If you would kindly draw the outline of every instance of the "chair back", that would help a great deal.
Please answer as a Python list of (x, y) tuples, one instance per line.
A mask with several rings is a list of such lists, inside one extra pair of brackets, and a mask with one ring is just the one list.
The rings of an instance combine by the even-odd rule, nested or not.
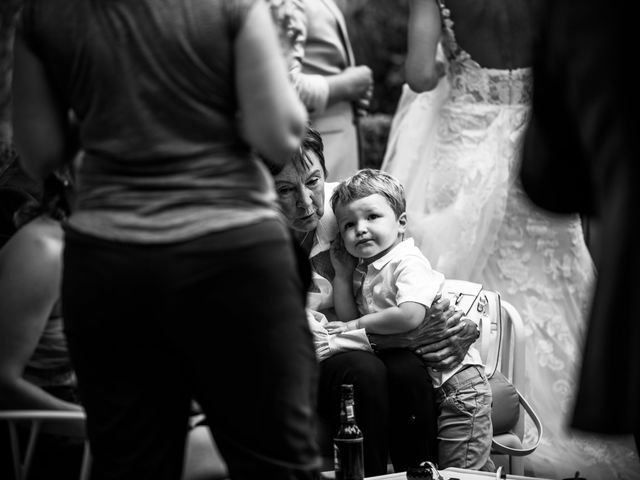
[[(62, 423), (84, 421), (85, 413), (81, 411), (39, 410), (0, 410), (0, 421), (8, 422), (11, 450), (15, 480), (24, 480), (28, 478), (30, 469), (34, 459), (35, 446), (43, 424), (50, 422)], [(89, 480), (91, 458), (88, 440), (85, 440), (83, 458), (79, 476), (79, 480)], [(23, 450), (18, 434), (18, 425), (28, 428), (28, 437), (26, 445)]]
[[(520, 314), (512, 304), (502, 298), (498, 292), (483, 289), (477, 301), (477, 310), (480, 314), (479, 323), (481, 334), (475, 345), (480, 352), (491, 387), (493, 396), (492, 413), (492, 421), (494, 430), (492, 442), (492, 455), (506, 455), (508, 459), (508, 467), (511, 474), (524, 475), (524, 466), (523, 457), (533, 452), (540, 442), (542, 434), (542, 426), (536, 414), (520, 392), (524, 391), (525, 377), (525, 348), (524, 327)], [(525, 414), (529, 415), (538, 431), (538, 440), (531, 446), (523, 446)]]

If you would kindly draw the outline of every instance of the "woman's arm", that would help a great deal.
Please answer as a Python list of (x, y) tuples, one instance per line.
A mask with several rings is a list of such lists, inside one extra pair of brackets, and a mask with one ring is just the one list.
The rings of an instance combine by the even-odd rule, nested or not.
[(58, 223), (52, 220), (39, 217), (26, 225), (13, 236), (0, 252), (0, 346), (0, 408), (7, 409), (68, 410), (81, 410), (81, 406), (58, 399), (22, 377), (25, 368), (35, 350), (54, 305), (60, 294), (62, 251), (62, 231)]
[[(348, 253), (345, 248), (340, 233), (331, 243), (330, 252), (330, 260), (334, 270), (334, 277), (332, 281), (333, 298), (334, 308), (338, 321), (333, 323), (329, 329), (330, 333), (340, 333), (333, 330), (343, 330), (347, 328), (346, 324), (339, 325), (342, 322), (346, 322), (358, 318), (359, 314), (354, 295), (352, 282), (354, 271), (357, 265), (357, 259)], [(357, 328), (352, 325), (352, 329)]]
[(309, 20), (303, 5), (299, 2), (292, 2), (297, 8), (293, 9), (294, 24), (296, 28), (296, 39), (293, 44), (289, 71), (290, 77), (301, 99), (310, 113), (321, 113), (328, 107), (339, 102), (355, 102), (362, 108), (367, 108), (373, 91), (373, 74), (369, 66), (361, 65), (348, 67), (338, 74), (325, 76), (316, 74), (308, 74), (302, 73), (302, 61), (304, 57)]
[(440, 78), (444, 75), (444, 66), (441, 62), (436, 60), (436, 54), (441, 32), (441, 24), (439, 8), (436, 0), (411, 0), (408, 28), (408, 49), (405, 67), (406, 82), (413, 91), (418, 92), (429, 91), (436, 87)]
[(15, 41), (13, 80), (13, 124), (16, 147), (20, 154), (20, 163), (26, 173), (36, 180), (41, 181), (56, 168), (64, 163), (69, 156), (70, 146), (67, 141), (71, 138), (67, 110), (56, 97), (48, 80), (44, 67), (39, 59), (24, 43), (18, 34)]
[(280, 47), (275, 27), (266, 2), (256, 2), (244, 22), (235, 44), (236, 80), (241, 119), (244, 136), (248, 142), (270, 161), (279, 165), (286, 163), (300, 143), (307, 118), (307, 114), (288, 78), (285, 60)]
[(328, 93), (327, 106), (343, 101), (354, 102), (367, 99), (371, 96), (373, 89), (373, 74), (370, 68), (364, 65), (348, 67), (338, 74), (326, 77), (328, 85)]
[[(348, 322), (358, 317), (359, 315), (353, 293), (351, 278), (341, 277), (335, 275), (333, 282), (333, 296), (335, 312), (339, 321), (337, 322), (329, 322), (332, 324), (328, 329), (330, 333), (338, 333), (333, 325), (334, 323), (338, 323)], [(354, 328), (347, 328), (347, 324), (345, 323), (341, 327), (344, 329), (353, 329), (358, 328), (353, 322), (349, 325)]]

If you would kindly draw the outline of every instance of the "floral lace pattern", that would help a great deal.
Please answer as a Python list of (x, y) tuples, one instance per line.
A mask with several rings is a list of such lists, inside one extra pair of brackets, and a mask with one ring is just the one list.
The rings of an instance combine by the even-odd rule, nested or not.
[[(527, 474), (548, 478), (572, 477), (577, 470), (588, 479), (640, 479), (637, 456), (631, 438), (607, 439), (571, 431), (567, 427), (570, 418), (595, 271), (584, 240), (580, 219), (576, 216), (552, 216), (533, 206), (519, 184), (518, 177), (520, 152), (529, 114), (533, 79), (530, 69), (501, 70), (483, 68), (457, 45), (449, 12), (440, 0), (443, 23), (442, 51), (448, 61), (447, 74), (433, 91), (418, 94), (405, 87), (393, 120), (382, 168), (398, 178), (406, 186), (409, 233), (434, 266), (448, 277), (475, 281), (497, 291), (519, 311), (525, 324), (526, 348), (526, 384), (524, 394), (542, 419), (544, 431), (542, 443), (525, 461)], [(527, 425), (526, 439), (533, 440), (533, 425)]]
[(449, 9), (440, 1), (443, 30), (442, 46), (446, 57), (449, 61), (448, 78), (452, 86), (452, 98), (474, 103), (507, 104), (530, 104), (532, 91), (532, 72), (530, 68), (524, 68), (505, 70), (483, 68), (465, 51), (457, 44)]

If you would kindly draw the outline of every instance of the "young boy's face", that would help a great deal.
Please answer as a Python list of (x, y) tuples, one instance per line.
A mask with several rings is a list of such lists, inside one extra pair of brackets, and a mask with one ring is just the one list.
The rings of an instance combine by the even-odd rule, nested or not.
[(406, 214), (402, 213), (397, 219), (393, 210), (385, 198), (378, 193), (359, 199), (345, 205), (340, 204), (336, 206), (335, 214), (346, 250), (352, 255), (358, 258), (365, 259), (366, 263), (370, 263), (385, 255), (390, 249), (399, 243), (406, 228)]

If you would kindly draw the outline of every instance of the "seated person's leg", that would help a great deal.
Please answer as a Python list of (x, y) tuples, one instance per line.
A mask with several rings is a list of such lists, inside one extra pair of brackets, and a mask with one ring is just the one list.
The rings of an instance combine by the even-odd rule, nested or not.
[(406, 349), (391, 349), (381, 351), (378, 355), (386, 365), (388, 376), (390, 404), (390, 456), (396, 472), (406, 470), (408, 466), (414, 466), (425, 460), (437, 462), (437, 412), (434, 393), (430, 377), (421, 359), (412, 352)]
[(364, 464), (366, 477), (387, 474), (388, 442), (388, 417), (387, 374), (384, 364), (372, 353), (360, 351), (338, 353), (320, 363), (319, 397), (318, 406), (321, 419), (328, 422), (332, 436), (338, 430), (340, 419), (340, 385), (347, 382), (354, 385), (355, 414), (357, 423), (363, 433), (364, 441)]

